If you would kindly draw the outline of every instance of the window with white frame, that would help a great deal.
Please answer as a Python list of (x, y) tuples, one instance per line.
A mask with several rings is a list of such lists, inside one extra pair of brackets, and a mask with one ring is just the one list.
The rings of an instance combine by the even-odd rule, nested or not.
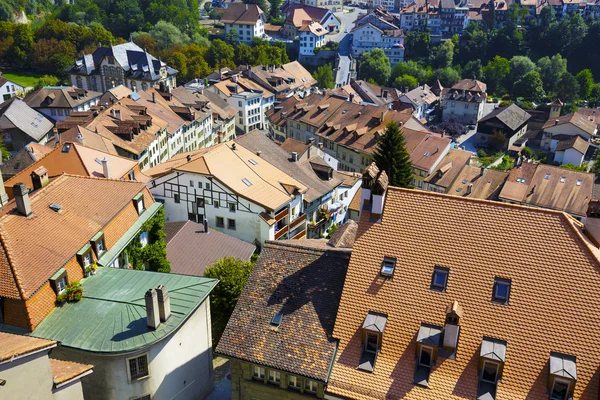
[(279, 385), (281, 380), (281, 375), (279, 371), (271, 370), (269, 370), (269, 374), (268, 381), (270, 383)]
[(66, 274), (57, 280), (56, 281), (56, 285), (57, 293), (59, 293), (63, 292), (66, 288), (67, 284), (67, 278)]
[(128, 370), (129, 374), (130, 382), (149, 376), (148, 359), (148, 354), (144, 354), (139, 356), (132, 358), (127, 359)]
[(297, 377), (298, 376), (289, 375), (288, 378), (288, 384), (289, 388), (297, 390), (300, 390), (302, 386), (301, 383), (301, 378)]

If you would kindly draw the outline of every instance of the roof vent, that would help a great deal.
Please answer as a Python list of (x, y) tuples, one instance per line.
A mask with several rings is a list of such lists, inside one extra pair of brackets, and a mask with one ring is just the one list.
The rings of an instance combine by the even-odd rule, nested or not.
[(60, 214), (63, 210), (61, 206), (59, 204), (53, 203), (49, 205), (49, 208), (54, 211)]

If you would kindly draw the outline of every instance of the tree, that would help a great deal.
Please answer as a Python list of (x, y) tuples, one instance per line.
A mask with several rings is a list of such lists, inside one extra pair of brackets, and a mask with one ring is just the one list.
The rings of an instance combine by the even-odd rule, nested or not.
[(472, 61), (468, 62), (464, 67), (462, 73), (462, 77), (466, 79), (470, 79), (483, 80), (484, 77), (481, 62), (479, 59)]
[(335, 86), (335, 82), (333, 74), (333, 70), (331, 64), (326, 64), (328, 65), (323, 65), (318, 67), (316, 72), (313, 74), (313, 78), (317, 80), (318, 84), (318, 87), (328, 89), (333, 89)]
[(57, 77), (49, 75), (44, 75), (40, 78), (39, 78), (35, 86), (35, 90), (41, 89), (42, 88), (46, 86), (54, 86), (58, 85), (59, 81)]
[(432, 53), (431, 57), (430, 62), (433, 68), (444, 68), (451, 67), (452, 65), (454, 54), (454, 46), (453, 42), (448, 40), (437, 46)]
[(431, 80), (432, 72), (431, 68), (425, 68), (421, 66), (421, 65), (414, 61), (410, 60), (411, 61), (400, 62), (395, 65), (392, 70), (390, 80), (390, 85), (393, 85), (394, 81), (399, 77), (404, 75), (408, 75), (416, 78), (418, 83), (430, 82)]
[(415, 88), (419, 85), (419, 83), (416, 78), (410, 75), (405, 74), (405, 75), (400, 76), (395, 79), (392, 85), (395, 88), (402, 91), (406, 91), (411, 90)]
[(510, 61), (510, 72), (508, 76), (506, 81), (505, 88), (509, 89), (513, 89), (515, 82), (529, 72), (536, 70), (536, 66), (528, 57), (524, 56), (514, 56)]
[(500, 130), (498, 130), (494, 129), (488, 140), (488, 144), (492, 149), (499, 150), (503, 149), (506, 143), (507, 138), (505, 134)]
[(373, 159), (379, 169), (386, 172), (389, 180), (389, 184), (393, 186), (407, 188), (411, 187), (413, 177), (411, 159), (406, 147), (406, 143), (402, 131), (396, 122), (392, 121), (387, 125), (384, 133), (379, 140), (378, 145), (372, 156)]
[(207, 14), (210, 12), (211, 8), (211, 2), (209, 1), (205, 1), (204, 5), (204, 9)]
[(439, 80), (443, 87), (451, 87), (455, 83), (460, 80), (460, 76), (458, 72), (454, 69), (450, 67), (439, 69), (434, 71), (433, 74), (432, 80)]
[(369, 52), (365, 52), (361, 54), (358, 61), (360, 77), (365, 80), (372, 79), (379, 85), (385, 85), (388, 81), (391, 74), (391, 68), (389, 60), (382, 49), (376, 48)]
[(154, 40), (156, 44), (156, 50), (159, 51), (167, 50), (178, 45), (184, 45), (190, 42), (189, 36), (181, 32), (180, 29), (171, 23), (160, 20), (148, 33)]
[(212, 8), (209, 14), (209, 17), (214, 20), (215, 24), (217, 20), (221, 20), (221, 19), (223, 16), (223, 12), (216, 10), (218, 9)]
[(430, 53), (431, 40), (430, 36), (428, 32), (416, 31), (410, 31), (406, 33), (405, 42), (405, 59), (417, 60), (421, 60), (427, 58)]
[(218, 279), (219, 283), (212, 291), (210, 295), (213, 345), (216, 346), (222, 334), (233, 311), (251, 273), (254, 266), (253, 261), (244, 261), (231, 257), (224, 257), (205, 270), (204, 276), (210, 278)]
[(596, 174), (600, 174), (600, 150), (597, 148), (594, 154), (594, 161), (592, 166), (591, 171), (592, 172)]
[(593, 75), (590, 69), (584, 69), (578, 73), (575, 77), (579, 85), (579, 98), (585, 100), (591, 96), (591, 92), (594, 85)]
[(450, 135), (454, 140), (468, 132), (468, 128), (453, 116), (435, 126), (430, 127), (432, 131), (438, 133), (442, 133), (446, 135)]
[(524, 75), (515, 83), (514, 92), (516, 96), (524, 97), (527, 100), (535, 101), (539, 101), (545, 94), (542, 81), (540, 74), (536, 71), (530, 71)]
[(567, 72), (562, 75), (558, 83), (557, 88), (557, 96), (562, 100), (566, 102), (572, 102), (578, 99), (579, 94), (580, 90), (578, 81), (576, 80), (574, 76)]
[(234, 48), (230, 45), (220, 39), (216, 39), (211, 42), (211, 45), (207, 53), (207, 58), (210, 65), (216, 68), (220, 68), (233, 66), (235, 69), (235, 65), (233, 61), (234, 57)]
[(281, 19), (281, 6), (282, 0), (270, 0), (271, 4), (269, 11), (270, 20), (272, 21)]
[(244, 0), (243, 2), (246, 4), (256, 4), (261, 10), (265, 12), (269, 10), (267, 10), (266, 1), (264, 0)]
[(239, 37), (239, 34), (235, 28), (231, 28), (229, 32), (225, 35), (227, 36), (225, 37), (227, 42), (232, 44), (238, 41)]
[(253, 59), (252, 48), (244, 43), (239, 43), (235, 49), (235, 61), (236, 65), (255, 65)]
[(538, 70), (543, 83), (543, 87), (547, 94), (554, 93), (556, 90), (557, 83), (562, 75), (567, 71), (567, 60), (558, 53), (550, 58), (546, 56), (539, 59), (537, 65)]
[(499, 56), (495, 56), (483, 69), (483, 72), (485, 77), (485, 81), (488, 86), (489, 92), (495, 94), (499, 94), (505, 90), (504, 84), (510, 71), (510, 61), (507, 59)]

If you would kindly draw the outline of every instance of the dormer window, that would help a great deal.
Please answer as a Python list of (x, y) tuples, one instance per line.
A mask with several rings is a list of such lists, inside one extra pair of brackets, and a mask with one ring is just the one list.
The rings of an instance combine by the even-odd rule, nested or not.
[(387, 317), (385, 314), (369, 311), (363, 323), (362, 330), (363, 353), (362, 353), (359, 364), (358, 369), (369, 372), (373, 372), (378, 352), (381, 347), (383, 333), (387, 322)]
[(576, 358), (577, 357), (555, 352), (550, 352), (550, 372), (548, 386), (550, 390), (550, 400), (566, 400), (571, 398), (573, 394), (577, 378), (576, 365)]
[(506, 304), (509, 302), (510, 293), (511, 285), (511, 280), (497, 277), (494, 282), (493, 291), (493, 296), (492, 300), (497, 303)]
[(484, 336), (481, 345), (479, 365), (479, 376), (478, 399), (495, 399), (497, 384), (501, 378), (505, 360), (506, 352), (506, 342), (502, 340)]
[(106, 251), (104, 236), (103, 232), (102, 231), (97, 234), (91, 239), (91, 243), (98, 258)]
[(50, 285), (54, 290), (57, 295), (65, 290), (68, 283), (68, 278), (66, 269), (63, 267), (56, 272), (50, 279)]
[(396, 259), (391, 257), (384, 257), (380, 273), (382, 277), (391, 278), (393, 277), (395, 271)]
[(93, 263), (91, 244), (86, 244), (77, 254), (77, 258), (83, 270), (85, 271), (85, 268)]
[(133, 198), (133, 202), (139, 215), (140, 215), (145, 211), (144, 202), (143, 193), (140, 193)]
[(417, 344), (416, 349), (417, 363), (413, 380), (414, 383), (418, 385), (428, 387), (429, 376), (431, 371), (431, 367), (435, 364), (442, 331), (442, 327), (424, 323), (422, 323), (417, 336)]

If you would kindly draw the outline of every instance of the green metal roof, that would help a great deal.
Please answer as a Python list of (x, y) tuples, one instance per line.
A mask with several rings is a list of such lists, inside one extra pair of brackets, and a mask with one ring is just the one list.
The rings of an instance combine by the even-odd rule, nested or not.
[(137, 220), (117, 242), (112, 247), (102, 254), (97, 263), (102, 266), (110, 266), (112, 263), (125, 248), (137, 235), (145, 222), (146, 222), (155, 215), (162, 206), (160, 202), (155, 202), (146, 210), (141, 214)]
[[(64, 304), (55, 308), (37, 327), (30, 335), (36, 337), (60, 341), (62, 346), (99, 353), (114, 353), (129, 352), (146, 347), (160, 340), (177, 329), (196, 308), (206, 299), (219, 280), (209, 278), (163, 273), (101, 267), (94, 276), (83, 279), (84, 297), (78, 302)], [(168, 288), (171, 305), (171, 317), (154, 331), (147, 328), (144, 295), (148, 289), (156, 288), (160, 283)]]

